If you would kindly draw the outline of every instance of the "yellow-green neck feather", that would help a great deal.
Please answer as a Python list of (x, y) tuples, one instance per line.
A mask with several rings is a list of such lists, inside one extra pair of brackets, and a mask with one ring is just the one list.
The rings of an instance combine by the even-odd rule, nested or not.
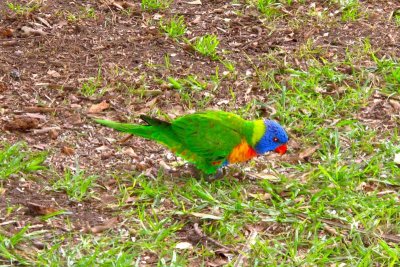
[(265, 120), (255, 120), (257, 121), (253, 121), (253, 132), (251, 141), (252, 143), (251, 145), (253, 146), (257, 144), (258, 142), (262, 137), (265, 134), (266, 128), (264, 121)]

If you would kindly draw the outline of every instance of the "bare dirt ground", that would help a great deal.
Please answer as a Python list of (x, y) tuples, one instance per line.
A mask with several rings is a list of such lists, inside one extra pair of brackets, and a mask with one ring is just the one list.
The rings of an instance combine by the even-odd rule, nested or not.
[[(136, 115), (146, 113), (155, 115), (166, 114), (172, 118), (194, 110), (214, 108), (235, 111), (251, 101), (258, 103), (268, 103), (269, 94), (275, 91), (262, 89), (256, 70), (280, 70), (282, 62), (301, 70), (307, 67), (307, 61), (298, 56), (311, 39), (313, 48), (319, 48), (316, 58), (331, 60), (344, 59), (347, 50), (367, 37), (378, 55), (398, 58), (400, 54), (400, 31), (388, 17), (399, 5), (394, 1), (363, 1), (363, 9), (369, 16), (350, 23), (319, 24), (318, 18), (302, 19), (311, 8), (319, 12), (334, 13), (334, 5), (328, 6), (322, 1), (308, 1), (304, 4), (294, 4), (284, 8), (284, 18), (270, 24), (260, 19), (256, 9), (238, 1), (236, 5), (226, 1), (202, 1), (201, 5), (189, 4), (185, 1), (175, 1), (166, 11), (154, 12), (142, 11), (139, 3), (127, 1), (71, 1), (55, 0), (43, 2), (38, 10), (24, 14), (17, 14), (8, 9), (5, 2), (0, 3), (0, 139), (11, 143), (24, 140), (32, 150), (50, 151), (46, 164), (61, 176), (66, 167), (75, 168), (77, 164), (88, 173), (103, 175), (99, 181), (100, 186), (95, 189), (99, 197), (79, 202), (70, 201), (65, 193), (48, 190), (47, 181), (55, 178), (37, 174), (31, 179), (21, 178), (17, 175), (3, 181), (4, 192), (0, 192), (0, 223), (11, 222), (1, 227), (12, 234), (26, 224), (35, 225), (40, 229), (63, 232), (72, 230), (83, 231), (89, 227), (103, 224), (116, 216), (108, 204), (116, 202), (114, 195), (118, 190), (113, 173), (142, 173), (156, 177), (161, 164), (169, 165), (176, 160), (168, 151), (156, 144), (137, 138), (123, 140), (119, 151), (113, 143), (122, 140), (125, 136), (92, 123), (91, 117), (105, 117), (116, 120), (138, 122)], [(222, 63), (200, 55), (185, 43), (172, 40), (159, 30), (158, 20), (184, 14), (189, 31), (185, 36), (189, 39), (214, 32), (220, 40), (219, 50), (224, 59), (235, 63), (235, 74), (220, 80), (216, 91), (209, 79), (218, 69), (221, 74), (225, 69)], [(393, 129), (398, 127), (395, 116), (397, 107), (382, 95), (375, 94), (357, 116), (376, 129)], [(184, 77), (194, 73), (204, 82), (211, 93), (204, 91), (194, 92), (190, 103), (179, 93), (168, 86), (167, 77)], [(60, 219), (45, 223), (33, 214), (29, 203), (66, 209), (73, 213), (68, 227)], [(86, 97), (81, 94), (82, 83), (100, 75), (99, 89), (104, 93)], [(247, 114), (270, 115), (274, 111), (261, 105), (252, 105)], [(9, 205), (21, 205), (11, 219), (3, 214)], [(109, 105), (103, 110), (90, 114), (89, 109), (104, 100)], [(166, 183), (180, 183), (182, 179), (179, 169)], [(289, 154), (297, 154), (302, 148), (294, 143)], [(373, 62), (360, 60), (360, 67), (373, 67)], [(90, 7), (96, 11), (92, 18), (84, 10)], [(172, 68), (164, 67), (167, 54)], [(352, 73), (351, 69), (342, 68), (342, 73)], [(79, 19), (73, 20), (67, 14), (74, 14)], [(233, 91), (236, 100), (230, 99)], [(16, 1), (23, 4), (28, 1)], [(198, 104), (206, 99), (206, 103)]]

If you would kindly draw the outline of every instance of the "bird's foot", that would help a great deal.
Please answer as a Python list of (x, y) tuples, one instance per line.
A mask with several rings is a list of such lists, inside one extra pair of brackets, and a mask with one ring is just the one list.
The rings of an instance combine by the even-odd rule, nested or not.
[(205, 179), (209, 181), (212, 181), (220, 179), (226, 176), (226, 169), (224, 168), (219, 168), (215, 174), (210, 174), (205, 176)]

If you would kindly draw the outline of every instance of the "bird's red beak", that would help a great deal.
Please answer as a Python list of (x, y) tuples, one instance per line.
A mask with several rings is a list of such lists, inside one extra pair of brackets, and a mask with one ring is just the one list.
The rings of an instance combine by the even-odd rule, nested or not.
[(281, 145), (274, 150), (276, 152), (282, 155), (286, 153), (287, 149), (287, 145), (286, 144), (282, 144), (284, 145)]

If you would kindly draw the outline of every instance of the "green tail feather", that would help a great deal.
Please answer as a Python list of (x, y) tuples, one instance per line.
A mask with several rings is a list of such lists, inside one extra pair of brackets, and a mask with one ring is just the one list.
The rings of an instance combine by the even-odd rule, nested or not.
[(124, 123), (120, 123), (113, 121), (106, 120), (100, 119), (95, 119), (96, 122), (103, 125), (108, 127), (123, 132), (128, 133), (146, 138), (148, 138), (152, 139), (152, 135), (154, 131), (151, 126), (145, 125), (139, 125)]

